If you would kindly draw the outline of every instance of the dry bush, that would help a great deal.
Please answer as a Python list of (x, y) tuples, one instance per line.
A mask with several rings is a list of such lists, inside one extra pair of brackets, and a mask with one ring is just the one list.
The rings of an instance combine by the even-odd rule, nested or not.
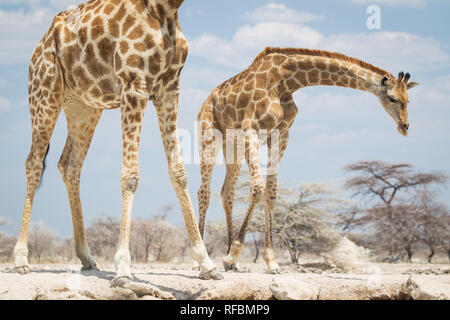
[(91, 253), (96, 257), (101, 258), (106, 261), (113, 261), (116, 251), (118, 242), (120, 226), (120, 222), (116, 219), (112, 217), (108, 216), (101, 216), (93, 221), (91, 225), (86, 229), (86, 235), (88, 244), (90, 248)]
[(50, 261), (54, 261), (56, 259), (55, 254), (55, 246), (59, 240), (58, 235), (52, 230), (47, 227), (41, 222), (31, 224), (29, 232), (28, 241), (29, 259), (38, 263), (43, 262), (42, 259), (46, 258)]
[[(12, 258), (13, 250), (16, 242), (16, 238), (2, 233), (0, 233), (0, 262), (6, 262), (11, 260)], [(5, 223), (6, 224), (6, 220), (3, 220)]]

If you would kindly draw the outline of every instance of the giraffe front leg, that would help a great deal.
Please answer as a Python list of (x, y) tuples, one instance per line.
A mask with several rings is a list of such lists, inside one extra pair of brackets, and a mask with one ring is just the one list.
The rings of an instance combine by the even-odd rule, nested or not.
[(87, 153), (96, 127), (102, 113), (99, 109), (92, 108), (77, 101), (73, 101), (64, 105), (64, 112), (66, 116), (67, 122), (68, 135), (65, 147), (58, 163), (58, 168), (63, 178), (67, 191), (71, 209), (75, 244), (75, 251), (82, 264), (82, 271), (98, 269), (95, 260), (90, 252), (85, 233), (80, 195), (80, 177), (83, 164)]
[(244, 246), (245, 236), (249, 226), (252, 216), (257, 205), (261, 200), (264, 193), (264, 183), (260, 169), (259, 157), (260, 153), (260, 149), (257, 131), (250, 129), (245, 132), (245, 155), (248, 165), (250, 173), (250, 203), (245, 217), (238, 234), (231, 246), (228, 255), (223, 259), (223, 263), (225, 270), (237, 270), (237, 262)]
[(283, 127), (284, 131), (278, 129), (273, 131), (267, 142), (268, 148), (268, 154), (269, 160), (264, 199), (265, 221), (265, 235), (264, 252), (263, 257), (268, 269), (268, 272), (272, 274), (280, 274), (281, 270), (275, 259), (273, 244), (272, 230), (273, 226), (273, 210), (277, 196), (277, 182), (279, 166), (281, 159), (286, 151), (289, 138), (289, 125)]
[(184, 218), (189, 240), (190, 246), (192, 250), (194, 259), (199, 265), (201, 271), (200, 276), (201, 279), (212, 279), (216, 280), (223, 279), (222, 275), (218, 273), (215, 265), (209, 257), (201, 236), (188, 191), (187, 178), (179, 144), (177, 128), (178, 95), (174, 94), (163, 99), (156, 106), (161, 135), (168, 163), (169, 175), (181, 207)]
[(263, 258), (267, 266), (269, 273), (274, 274), (280, 274), (281, 270), (275, 259), (273, 247), (272, 230), (273, 222), (273, 218), (272, 214), (277, 194), (277, 173), (272, 175), (268, 175), (266, 179), (266, 191), (264, 196), (265, 224), (265, 238)]
[(114, 257), (116, 271), (116, 275), (112, 282), (112, 286), (125, 286), (132, 278), (130, 267), (130, 256), (129, 247), (132, 207), (135, 193), (137, 189), (139, 181), (138, 155), (139, 149), (139, 141), (143, 116), (148, 99), (137, 93), (132, 93), (128, 92), (123, 94), (121, 110), (121, 115), (123, 142), (123, 163), (121, 175), (122, 203), (122, 215), (120, 228), (118, 249)]

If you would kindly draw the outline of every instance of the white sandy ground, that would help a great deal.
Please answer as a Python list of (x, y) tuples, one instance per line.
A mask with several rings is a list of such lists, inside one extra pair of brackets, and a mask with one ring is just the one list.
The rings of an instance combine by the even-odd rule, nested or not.
[(0, 264), (0, 299), (93, 299), (97, 300), (114, 299), (232, 299), (240, 300), (245, 299), (265, 300), (270, 299), (441, 299), (449, 300), (450, 296), (450, 264), (390, 264), (372, 263), (361, 266), (356, 270), (346, 272), (337, 267), (331, 268), (322, 264), (303, 266), (282, 266), (283, 275), (266, 274), (264, 263), (240, 265), (244, 271), (231, 273), (223, 272), (225, 279), (218, 281), (210, 280), (206, 281), (198, 279), (198, 271), (192, 271), (190, 262), (180, 264), (139, 264), (132, 267), (134, 281), (126, 288), (110, 288), (110, 281), (114, 275), (113, 265), (99, 265), (101, 271), (80, 272), (80, 265), (70, 264), (49, 264), (31, 265), (30, 274), (20, 275), (11, 272), (12, 264)]

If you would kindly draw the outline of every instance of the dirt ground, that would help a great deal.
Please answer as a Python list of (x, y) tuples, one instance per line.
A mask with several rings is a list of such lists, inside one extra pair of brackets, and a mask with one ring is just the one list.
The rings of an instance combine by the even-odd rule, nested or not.
[(37, 299), (93, 299), (97, 300), (114, 299), (140, 299), (144, 300), (165, 299), (254, 299), (258, 300), (277, 299), (317, 299), (321, 300), (336, 299), (450, 299), (450, 264), (396, 264), (370, 263), (351, 271), (321, 263), (313, 263), (296, 266), (283, 265), (281, 275), (266, 274), (264, 263), (241, 265), (242, 272), (223, 272), (224, 279), (219, 281), (198, 279), (198, 271), (193, 271), (189, 262), (181, 264), (163, 264), (135, 265), (131, 268), (135, 279), (125, 288), (111, 288), (110, 281), (114, 275), (114, 266), (109, 264), (99, 265), (101, 271), (80, 272), (80, 265), (70, 264), (51, 264), (31, 265), (31, 272), (25, 275), (11, 273), (12, 264), (0, 264), (0, 299), (18, 299), (22, 300)]

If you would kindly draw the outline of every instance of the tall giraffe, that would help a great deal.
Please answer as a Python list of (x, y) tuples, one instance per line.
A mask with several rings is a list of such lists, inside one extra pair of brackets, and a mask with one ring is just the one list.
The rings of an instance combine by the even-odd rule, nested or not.
[[(406, 137), (409, 127), (407, 112), (407, 105), (409, 101), (407, 90), (419, 84), (409, 81), (411, 75), (401, 72), (396, 79), (388, 72), (360, 60), (337, 53), (315, 50), (288, 48), (272, 48), (268, 47), (256, 57), (252, 64), (245, 70), (217, 87), (205, 101), (198, 115), (202, 183), (198, 192), (199, 212), (199, 228), (203, 237), (205, 217), (209, 205), (211, 175), (221, 142), (226, 162), (226, 175), (221, 193), (223, 205), (226, 215), (228, 234), (228, 255), (222, 260), (226, 270), (236, 269), (237, 260), (243, 248), (245, 235), (253, 212), (257, 204), (264, 198), (265, 220), (265, 232), (264, 259), (270, 273), (279, 273), (280, 269), (274, 258), (272, 242), (272, 213), (277, 194), (277, 178), (279, 162), (286, 151), (289, 137), (289, 130), (298, 112), (292, 96), (294, 92), (303, 87), (321, 85), (346, 87), (370, 92), (379, 98), (380, 103), (395, 122), (400, 133)], [(247, 161), (251, 178), (250, 187), (250, 203), (240, 230), (233, 240), (232, 214), (235, 188), (244, 156)], [(268, 163), (269, 170), (264, 184), (260, 168), (258, 132), (267, 129)], [(239, 152), (240, 146), (243, 152)]]
[(43, 163), (59, 112), (63, 109), (67, 119), (68, 136), (58, 166), (66, 186), (70, 202), (74, 231), (76, 253), (85, 269), (97, 268), (89, 250), (84, 229), (80, 197), (80, 173), (95, 129), (103, 111), (107, 109), (120, 109), (123, 141), (123, 163), (121, 175), (122, 203), (122, 215), (118, 247), (115, 257), (116, 276), (112, 282), (123, 284), (131, 278), (129, 244), (132, 205), (139, 179), (138, 158), (139, 140), (144, 111), (149, 100), (153, 102), (157, 113), (161, 135), (167, 158), (170, 178), (181, 206), (194, 258), (200, 265), (202, 279), (222, 279), (208, 255), (200, 234), (188, 191), (187, 178), (180, 151), (177, 130), (177, 121), (180, 75), (188, 53), (188, 45), (178, 22), (178, 10), (184, 0), (91, 0), (73, 9), (62, 12), (55, 17), (51, 26), (35, 50), (31, 60), (29, 72), (29, 100), (32, 125), (32, 144), (26, 163), (26, 193), (21, 230), (14, 251), (15, 270), (22, 274), (29, 271), (28, 261), (27, 236), (34, 195), (39, 184), (43, 170)]

